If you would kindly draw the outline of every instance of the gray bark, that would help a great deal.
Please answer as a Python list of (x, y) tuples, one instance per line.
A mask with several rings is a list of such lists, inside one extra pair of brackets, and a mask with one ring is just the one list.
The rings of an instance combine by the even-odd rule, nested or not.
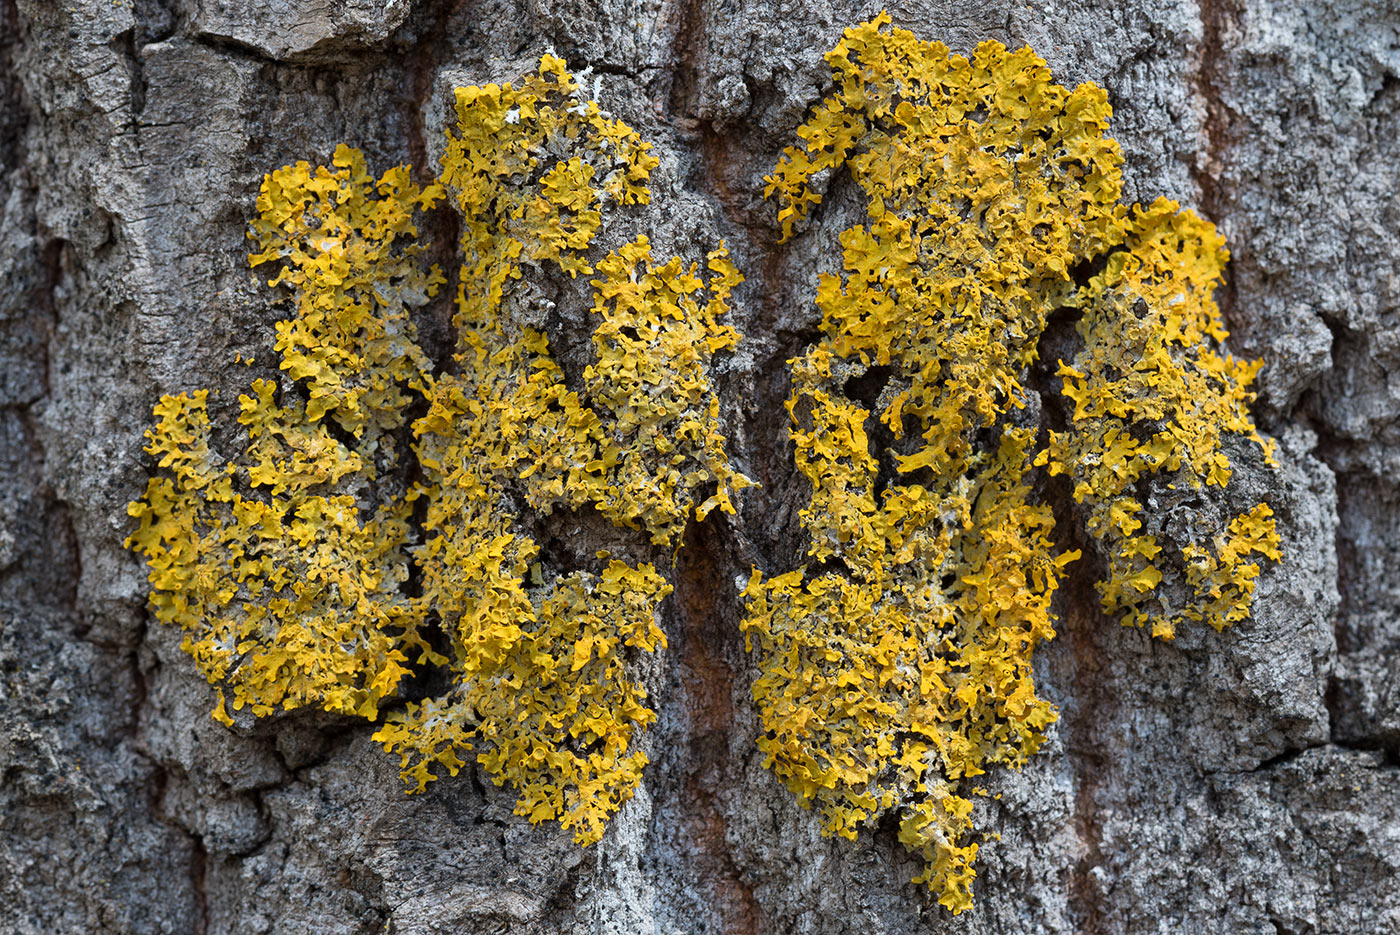
[[(1233, 256), (1222, 301), (1236, 352), (1265, 359), (1257, 419), (1280, 443), (1280, 473), (1245, 481), (1271, 487), (1287, 557), (1261, 578), (1254, 619), (1222, 634), (1188, 627), (1171, 644), (1113, 625), (1084, 592), (1066, 591), (1057, 638), (1040, 650), (1040, 686), (1062, 713), (1045, 748), (1019, 773), (992, 774), (978, 823), (1001, 834), (981, 850), (975, 910), (954, 920), (909, 879), (916, 869), (890, 830), (832, 841), (762, 764), (733, 580), (754, 564), (789, 567), (798, 547), (791, 515), (805, 495), (786, 446), (784, 364), (812, 338), (815, 257), (780, 248), (762, 181), (827, 78), (821, 54), (872, 8), (838, 0), (567, 0), (243, 0), (0, 0), (0, 873), (0, 933), (447, 933), (917, 933), (1400, 932), (1400, 220), (1400, 13), (1383, 0), (1180, 0), (891, 3), (895, 23), (965, 52), (986, 38), (1033, 46), (1066, 86), (1090, 80), (1109, 89), (1130, 201), (1172, 196), (1220, 225)], [(324, 163), (341, 140), (365, 149), (376, 172), (404, 160), (430, 179), (450, 86), (517, 78), (547, 47), (595, 75), (598, 100), (654, 143), (666, 216), (652, 240), (681, 248), (726, 239), (747, 279), (736, 301), (745, 350), (725, 377), (726, 426), (741, 467), (765, 485), (739, 518), (692, 527), (664, 613), (670, 644), (654, 677), (648, 778), (599, 845), (583, 851), (556, 825), (512, 816), (513, 795), (473, 769), (409, 798), (366, 724), (296, 714), (233, 733), (208, 718), (211, 694), (167, 628), (148, 624), (143, 566), (121, 546), (148, 469), (141, 438), (159, 393), (211, 386), (233, 394), (254, 374), (229, 366), (236, 353), (270, 365), (274, 303), (247, 265), (244, 232), (263, 173), (297, 159)], [(434, 354), (447, 352), (446, 306), (423, 326)]]

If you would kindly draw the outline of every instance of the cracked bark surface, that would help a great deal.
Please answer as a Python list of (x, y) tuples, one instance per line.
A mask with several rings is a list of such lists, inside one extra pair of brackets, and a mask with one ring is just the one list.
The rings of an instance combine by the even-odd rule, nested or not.
[[(954, 920), (909, 882), (914, 868), (889, 827), (856, 841), (829, 840), (762, 764), (733, 581), (752, 566), (792, 567), (799, 548), (795, 515), (807, 496), (786, 442), (786, 365), (815, 335), (814, 273), (837, 254), (780, 248), (762, 179), (823, 87), (821, 52), (872, 9), (843, 1), (539, 0), (0, 0), (0, 754), (0, 933), (840, 933), (1400, 932), (1400, 388), (1400, 14), (1382, 0), (1311, 6), (1292, 0), (891, 4), (896, 24), (965, 52), (987, 37), (1034, 48), (1067, 86), (1090, 79), (1109, 89), (1129, 200), (1172, 196), (1219, 224), (1233, 254), (1224, 301), (1236, 351), (1265, 359), (1257, 418), (1280, 442), (1281, 473), (1242, 481), (1272, 495), (1287, 561), (1263, 572), (1253, 621), (1220, 635), (1190, 627), (1168, 645), (1113, 625), (1097, 611), (1088, 577), (1065, 582), (1058, 638), (1041, 650), (1039, 680), (1062, 714), (1046, 746), (1020, 774), (992, 775), (980, 823), (1001, 835), (981, 849), (975, 910)], [(747, 338), (720, 386), (726, 431), (742, 468), (764, 486), (739, 516), (690, 528), (664, 612), (670, 647), (650, 682), (657, 711), (645, 784), (599, 845), (582, 851), (555, 825), (532, 826), (512, 814), (513, 795), (471, 769), (411, 799), (365, 724), (302, 712), (235, 734), (209, 719), (210, 693), (164, 627), (147, 627), (143, 568), (120, 547), (147, 470), (141, 437), (158, 394), (207, 385), (232, 394), (271, 362), (270, 327), (284, 313), (246, 267), (245, 227), (262, 174), (296, 159), (325, 162), (338, 141), (364, 148), (375, 170), (408, 161), (422, 179), (436, 164), (450, 86), (517, 78), (549, 47), (589, 79), (602, 104), (657, 147), (658, 247), (680, 251), (724, 237), (745, 276), (733, 322)], [(419, 323), (431, 356), (449, 356), (448, 305), (439, 303)], [(449, 271), (456, 218), (443, 209), (427, 225)], [(812, 241), (830, 247), (843, 224), (837, 204)]]

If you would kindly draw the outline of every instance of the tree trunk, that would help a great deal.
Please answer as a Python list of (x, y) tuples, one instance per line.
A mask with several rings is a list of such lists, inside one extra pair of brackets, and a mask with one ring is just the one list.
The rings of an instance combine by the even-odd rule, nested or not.
[[(890, 818), (849, 839), (830, 836), (765, 763), (739, 580), (798, 568), (806, 548), (799, 515), (812, 494), (788, 435), (789, 363), (818, 338), (817, 273), (840, 268), (836, 223), (784, 243), (765, 180), (831, 83), (823, 55), (871, 8), (845, 3), (381, 0), (0, 0), (0, 272), (0, 931), (4, 933), (439, 933), (1400, 932), (1400, 391), (1400, 13), (1379, 0), (1325, 6), (1255, 0), (892, 3), (893, 24), (967, 54), (987, 39), (1034, 49), (1066, 88), (1090, 81), (1108, 90), (1128, 203), (1171, 197), (1218, 225), (1232, 256), (1218, 298), (1236, 355), (1264, 360), (1253, 418), (1277, 443), (1277, 469), (1249, 461), (1232, 481), (1273, 504), (1284, 559), (1263, 564), (1250, 618), (1219, 633), (1195, 623), (1165, 642), (1100, 610), (1091, 555), (1072, 568), (1054, 606), (1058, 636), (1036, 649), (1037, 691), (1059, 708), (1045, 745), (1019, 769), (990, 769), (974, 815), (980, 843), (973, 909), (955, 917), (911, 877), (920, 871)], [(651, 242), (690, 260), (724, 240), (744, 277), (728, 319), (744, 340), (714, 379), (730, 456), (754, 481), (735, 513), (689, 522), (659, 617), (669, 645), (643, 677), (658, 718), (643, 737), (651, 765), (598, 844), (582, 848), (556, 823), (515, 816), (516, 793), (474, 764), (409, 797), (368, 722), (306, 710), (227, 728), (208, 717), (214, 696), (170, 628), (147, 612), (146, 566), (122, 544), (135, 527), (127, 511), (157, 466), (141, 449), (159, 396), (207, 387), (230, 402), (257, 376), (276, 377), (273, 326), (290, 307), (248, 264), (247, 228), (264, 174), (301, 160), (328, 165), (338, 142), (363, 149), (373, 174), (406, 162), (421, 185), (436, 177), (454, 87), (519, 80), (551, 49), (602, 106), (653, 145), (657, 207), (644, 220)], [(560, 513), (536, 518), (535, 534), (574, 552), (635, 534)], [(439, 368), (452, 356), (450, 289), (417, 312), (420, 342)], [(547, 323), (571, 381), (588, 362), (583, 309)], [(459, 218), (438, 207), (421, 227), (442, 269), (456, 269)], [(1068, 488), (1046, 487), (1067, 545)]]

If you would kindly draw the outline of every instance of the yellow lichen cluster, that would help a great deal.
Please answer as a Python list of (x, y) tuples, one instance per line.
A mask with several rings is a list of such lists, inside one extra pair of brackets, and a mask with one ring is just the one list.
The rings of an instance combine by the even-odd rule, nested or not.
[[(635, 790), (648, 757), (636, 748), (636, 730), (653, 722), (656, 714), (645, 705), (646, 691), (626, 669), (627, 647), (649, 653), (666, 644), (655, 619), (656, 604), (671, 590), (650, 564), (633, 567), (614, 560), (600, 574), (576, 573), (555, 579), (545, 588), (522, 588), (519, 574), (532, 556), (529, 539), (487, 538), (450, 577), (467, 589), (446, 613), (455, 683), (451, 692), (392, 712), (374, 738), (399, 755), (410, 791), (420, 791), (435, 778), (432, 766), (441, 765), (454, 775), (465, 764), (458, 754), (479, 747), (478, 759), (498, 783), (510, 782), (519, 795), (515, 811), (534, 822), (557, 818), (584, 845), (599, 840), (610, 817)], [(510, 549), (517, 565), (503, 565), (503, 551)]]
[[(341, 146), (331, 168), (294, 165), (268, 175), (259, 199), (252, 266), (278, 261), (297, 308), (275, 331), (285, 381), (255, 380), (232, 427), (211, 418), (207, 391), (163, 397), (147, 448), (164, 471), (129, 510), (141, 523), (127, 543), (147, 558), (156, 616), (186, 630), (185, 647), (230, 705), (260, 714), (307, 705), (382, 721), (375, 738), (396, 755), (411, 792), (477, 758), (531, 820), (557, 819), (588, 844), (641, 781), (640, 731), (654, 721), (637, 662), (665, 645), (656, 610), (671, 588), (653, 563), (597, 552), (596, 563), (547, 556), (528, 531), (550, 514), (594, 515), (645, 534), (654, 557), (669, 557), (690, 518), (733, 509), (737, 492), (752, 483), (727, 458), (711, 371), (740, 336), (722, 321), (741, 277), (721, 244), (700, 263), (653, 259), (650, 239), (633, 229), (657, 161), (637, 133), (584, 98), (561, 60), (547, 55), (521, 83), (459, 89), (440, 182), (420, 191), (400, 167), (372, 181), (360, 153)], [(1111, 109), (1099, 87), (1061, 88), (1034, 53), (985, 42), (969, 60), (888, 25), (886, 15), (850, 30), (828, 57), (835, 81), (769, 179), (785, 240), (804, 225), (826, 184), (854, 185), (867, 218), (841, 235), (842, 269), (818, 281), (821, 339), (792, 364), (792, 442), (812, 499), (801, 513), (809, 564), (748, 581), (743, 632), (760, 670), (754, 684), (767, 762), (833, 834), (851, 837), (886, 813), (898, 814), (900, 840), (925, 863), (919, 877), (954, 913), (968, 908), (977, 847), (967, 780), (997, 766), (1018, 767), (1038, 748), (1057, 712), (1035, 689), (1031, 653), (1054, 634), (1053, 596), (1075, 552), (1056, 552), (1045, 475), (1069, 477), (1079, 519), (1108, 564), (1100, 589), (1105, 610), (1167, 638), (1182, 618), (1222, 627), (1248, 616), (1259, 562), (1280, 557), (1271, 510), (1171, 509), (1230, 482), (1230, 449), (1269, 452), (1247, 415), (1256, 366), (1228, 357), (1212, 292), (1226, 257), (1215, 228), (1164, 199), (1145, 209), (1120, 205), (1120, 151), (1105, 134)], [(417, 345), (410, 316), (445, 280), (423, 261), (412, 217), (447, 196), (462, 218), (454, 364), (438, 374)], [(1055, 312), (1077, 315), (1078, 348), (1045, 385), (1030, 377)], [(591, 320), (591, 356), (570, 376), (546, 332), (580, 316)], [(401, 682), (414, 666), (444, 667), (446, 689), (400, 705)]]
[[(521, 792), (519, 811), (535, 820), (558, 816), (586, 844), (602, 835), (604, 821), (636, 787), (647, 758), (636, 746), (636, 729), (653, 721), (644, 688), (625, 671), (625, 646), (648, 652), (666, 644), (652, 616), (670, 588), (651, 565), (611, 561), (600, 575), (555, 573), (537, 563), (538, 544), (518, 529), (518, 510), (593, 509), (620, 526), (643, 529), (658, 546), (676, 545), (688, 516), (733, 509), (731, 494), (749, 483), (727, 461), (708, 373), (715, 352), (733, 347), (738, 333), (717, 322), (739, 277), (722, 247), (709, 255), (709, 297), (696, 269), (676, 259), (653, 266), (645, 236), (623, 243), (593, 264), (587, 254), (606, 218), (650, 199), (646, 183), (656, 161), (637, 134), (584, 99), (560, 60), (548, 55), (520, 87), (491, 85), (457, 91), (457, 131), (449, 140), (442, 174), (463, 216), (461, 287), (458, 295), (456, 372), (435, 380), (429, 411), (415, 426), (426, 484), (423, 602), (440, 616), (452, 646), (452, 719), (480, 718), (477, 734), (492, 746), (481, 758), (498, 779), (510, 779)], [(577, 391), (569, 389), (542, 328), (558, 278), (593, 274), (593, 358)], [(457, 754), (414, 724), (444, 714), (440, 705), (395, 713), (377, 737), (398, 754), (419, 788), (433, 777), (424, 763), (436, 762), (455, 772)], [(707, 486), (716, 492), (699, 504), (695, 494)]]
[[(842, 233), (843, 273), (822, 275), (817, 291), (823, 338), (794, 362), (789, 410), (798, 467), (811, 483), (811, 504), (801, 513), (813, 564), (768, 579), (756, 571), (747, 588), (746, 639), (760, 666), (754, 689), (765, 731), (758, 744), (788, 788), (821, 811), (826, 832), (850, 836), (888, 810), (901, 814), (900, 839), (925, 860), (924, 881), (954, 913), (969, 907), (976, 843), (969, 842), (972, 802), (958, 794), (959, 782), (995, 765), (1018, 766), (1039, 746), (1055, 709), (1035, 693), (1030, 652), (1054, 633), (1051, 600), (1065, 565), (1079, 553), (1053, 554), (1051, 509), (1031, 502), (1033, 464), (1073, 475), (1088, 530), (1111, 555), (1103, 602), (1130, 624), (1161, 578), (1147, 573), (1156, 543), (1133, 535), (1138, 480), (1165, 467), (1178, 484), (1223, 484), (1229, 476), (1221, 439), (1231, 432), (1259, 441), (1245, 410), (1254, 369), (1213, 349), (1224, 333), (1209, 294), (1224, 260), (1212, 227), (1165, 200), (1144, 211), (1120, 205), (1120, 151), (1105, 134), (1110, 110), (1102, 88), (1061, 88), (1034, 53), (984, 42), (969, 60), (889, 25), (883, 15), (848, 32), (828, 57), (835, 86), (797, 133), (804, 145), (787, 150), (769, 181), (786, 239), (822, 199), (814, 184), (844, 170), (864, 198), (868, 221)], [(1219, 540), (1186, 546), (1179, 572), (1199, 598), (1181, 613), (1220, 624), (1246, 615), (1256, 566), (1243, 564), (1251, 551), (1277, 558), (1277, 536), (1264, 504), (1235, 520)], [(1084, 351), (1062, 369), (1065, 396), (1075, 407), (1066, 431), (1037, 436), (1038, 393), (1026, 381), (1053, 310), (1080, 308)], [(1081, 288), (1074, 274), (1102, 257), (1103, 269)]]
[(306, 416), (316, 422), (331, 412), (336, 423), (356, 436), (380, 438), (403, 425), (410, 395), (423, 392), (427, 361), (415, 341), (415, 330), (407, 309), (424, 305), (446, 280), (435, 266), (425, 273), (420, 260), (424, 247), (416, 242), (415, 211), (432, 208), (443, 192), (437, 184), (420, 191), (410, 180), (406, 166), (392, 167), (376, 182), (370, 180), (362, 153), (342, 144), (333, 157), (334, 172), (302, 163), (273, 172), (264, 180), (250, 234), (260, 250), (249, 257), (250, 267), (282, 262), (282, 270), (268, 284), (291, 286), (297, 303), (296, 316), (277, 322), (275, 348), (281, 356), (281, 368), (300, 383), (308, 398)]
[[(548, 55), (520, 87), (490, 85), (457, 90), (458, 133), (450, 135), (441, 183), (418, 191), (400, 167), (371, 183), (358, 152), (341, 147), (331, 170), (301, 164), (272, 173), (262, 186), (252, 265), (281, 260), (297, 314), (277, 325), (277, 346), (290, 386), (260, 380), (242, 403), (248, 450), (228, 465), (211, 452), (206, 392), (162, 398), (148, 448), (166, 471), (130, 509), (142, 524), (128, 543), (147, 557), (156, 614), (189, 630), (186, 646), (211, 682), (257, 714), (306, 705), (377, 719), (413, 663), (448, 666), (450, 689), (389, 711), (376, 739), (398, 755), (411, 792), (425, 788), (439, 765), (455, 775), (472, 749), (494, 779), (519, 791), (518, 812), (534, 821), (558, 818), (583, 844), (599, 839), (607, 819), (634, 790), (646, 759), (636, 734), (654, 719), (633, 660), (666, 644), (655, 611), (670, 589), (651, 563), (612, 560), (591, 571), (550, 567), (518, 525), (521, 510), (591, 509), (665, 547), (677, 545), (687, 518), (733, 508), (732, 494), (751, 483), (728, 464), (709, 375), (715, 353), (734, 347), (739, 335), (718, 322), (740, 277), (722, 247), (708, 255), (709, 284), (677, 258), (654, 265), (646, 236), (605, 252), (594, 244), (606, 214), (650, 200), (646, 182), (656, 162), (636, 133), (583, 98), (560, 60)], [(416, 343), (406, 307), (423, 304), (444, 280), (435, 268), (424, 271), (411, 217), (441, 196), (445, 185), (463, 217), (456, 371), (436, 376)], [(577, 391), (568, 389), (543, 329), (551, 276), (593, 275), (593, 358)], [(408, 403), (424, 398), (428, 411), (411, 426), (420, 479), (409, 485), (408, 459), (400, 459)], [(420, 574), (419, 596), (405, 593), (411, 562)], [(422, 507), (421, 535), (410, 520)]]
[(337, 713), (374, 717), (381, 701), (394, 695), (409, 663), (425, 653), (418, 610), (400, 587), (408, 577), (409, 507), (383, 477), (396, 466), (393, 430), (404, 423), (408, 394), (421, 387), (421, 362), (407, 308), (425, 302), (443, 281), (436, 269), (422, 270), (411, 214), (436, 196), (411, 185), (404, 169), (392, 169), (375, 183), (358, 152), (341, 147), (330, 170), (301, 163), (275, 172), (264, 181), (254, 233), (260, 250), (250, 262), (284, 261), (278, 280), (294, 287), (297, 317), (278, 324), (277, 349), (297, 388), (257, 379), (239, 400), (240, 450), (228, 459), (214, 451), (207, 390), (161, 398), (147, 448), (164, 471), (128, 511), (141, 522), (126, 544), (146, 557), (156, 617), (185, 630), (184, 647), (220, 694), (214, 716), (231, 724), (223, 693), (258, 715), (312, 704)]
[[(608, 230), (615, 233), (626, 221), (621, 208), (650, 203), (647, 181), (658, 161), (630, 127), (600, 115), (596, 103), (583, 99), (561, 60), (546, 54), (537, 75), (513, 86), (460, 89), (457, 93), (458, 128), (445, 154), (443, 180), (454, 192), (463, 217), (463, 264), (457, 314), (459, 374), (440, 383), (439, 399), (472, 396), (499, 401), (503, 443), (493, 463), (528, 481), (525, 498), (535, 510), (592, 506), (618, 524), (646, 530), (659, 545), (674, 545), (691, 511), (702, 517), (715, 507), (733, 512), (732, 494), (752, 483), (730, 466), (718, 430), (718, 403), (707, 374), (713, 355), (738, 343), (738, 333), (718, 322), (740, 277), (722, 245), (707, 257), (709, 296), (694, 264), (686, 268), (678, 257), (654, 266), (646, 235), (620, 242), (593, 266), (587, 256), (608, 212)], [(563, 371), (549, 355), (542, 324), (555, 307), (549, 272), (559, 276), (593, 275), (593, 363), (585, 369), (578, 392), (566, 388)], [(692, 497), (705, 484), (717, 485), (714, 495), (696, 509)]]
[[(1281, 557), (1271, 509), (1262, 503), (1232, 519), (1222, 535), (1212, 533), (1208, 511), (1175, 511), (1190, 526), (1188, 542), (1172, 557), (1146, 529), (1152, 518), (1137, 489), (1145, 478), (1169, 490), (1194, 491), (1206, 486), (1225, 488), (1232, 468), (1222, 446), (1227, 433), (1250, 439), (1270, 464), (1272, 447), (1259, 436), (1249, 416), (1250, 384), (1260, 365), (1222, 355), (1217, 346), (1227, 335), (1210, 294), (1227, 258), (1222, 238), (1211, 225), (1163, 198), (1145, 210), (1137, 206), (1123, 218), (1122, 246), (1071, 300), (1083, 313), (1077, 329), (1085, 345), (1072, 361), (1059, 364), (1063, 395), (1072, 405), (1067, 431), (1052, 433), (1045, 457), (1051, 473), (1066, 473), (1074, 482), (1074, 499), (1088, 507), (1085, 528), (1106, 549), (1110, 573), (1099, 585), (1105, 611), (1121, 615), (1124, 623), (1151, 627), (1154, 635), (1171, 639), (1180, 619), (1205, 621), (1218, 630), (1248, 617), (1258, 565), (1248, 556)], [(1161, 586), (1165, 574), (1185, 581), (1193, 596), (1183, 604)]]

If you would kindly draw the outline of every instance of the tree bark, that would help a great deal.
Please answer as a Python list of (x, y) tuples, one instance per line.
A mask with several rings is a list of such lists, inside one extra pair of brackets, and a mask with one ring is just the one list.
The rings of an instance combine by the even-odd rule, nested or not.
[[(1233, 256), (1219, 298), (1236, 354), (1264, 359), (1254, 417), (1278, 443), (1279, 470), (1241, 478), (1275, 504), (1285, 559), (1263, 570), (1251, 619), (1223, 632), (1184, 628), (1172, 643), (1117, 625), (1100, 611), (1089, 572), (1074, 572), (1056, 603), (1058, 637), (1038, 649), (1036, 681), (1061, 716), (1023, 770), (990, 773), (974, 909), (955, 918), (910, 878), (919, 871), (888, 822), (854, 840), (831, 839), (764, 765), (735, 579), (802, 560), (797, 514), (810, 495), (787, 440), (787, 366), (817, 335), (816, 271), (834, 269), (832, 233), (784, 246), (763, 182), (830, 78), (821, 55), (871, 9), (842, 1), (539, 0), (0, 0), (0, 789), (0, 933), (733, 933), (1400, 932), (1400, 252), (1400, 13), (1383, 0), (1312, 5), (1258, 0), (891, 3), (894, 24), (967, 53), (986, 38), (1035, 49), (1065, 86), (1094, 81), (1109, 91), (1129, 202), (1171, 197), (1218, 224)], [(247, 265), (246, 228), (263, 175), (300, 159), (325, 164), (340, 141), (364, 149), (375, 172), (406, 161), (421, 184), (435, 177), (452, 86), (517, 80), (550, 48), (586, 79), (589, 93), (653, 144), (668, 209), (651, 240), (692, 254), (724, 240), (744, 276), (731, 318), (745, 342), (720, 381), (724, 428), (737, 464), (760, 484), (737, 515), (690, 523), (661, 616), (670, 645), (647, 683), (660, 720), (648, 731), (645, 781), (598, 844), (582, 849), (557, 825), (513, 816), (514, 795), (473, 766), (410, 798), (366, 723), (301, 712), (232, 732), (208, 717), (213, 695), (180, 648), (180, 635), (147, 614), (145, 568), (122, 544), (152, 464), (141, 447), (158, 396), (207, 386), (232, 398), (258, 373), (273, 373), (272, 326), (286, 311)], [(439, 363), (451, 356), (450, 297), (444, 294), (420, 319), (420, 339)], [(424, 229), (445, 269), (454, 265), (455, 217), (439, 208)]]

